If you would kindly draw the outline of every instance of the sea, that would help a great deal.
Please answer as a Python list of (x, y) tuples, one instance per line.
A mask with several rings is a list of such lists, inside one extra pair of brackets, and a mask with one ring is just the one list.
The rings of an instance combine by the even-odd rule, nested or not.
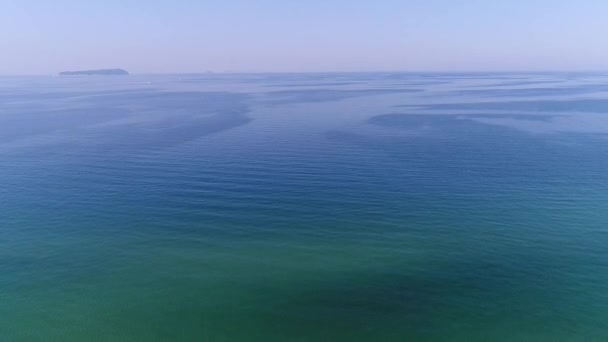
[(212, 342), (399, 341), (608, 341), (608, 73), (300, 73), (248, 74), (216, 73), (167, 75), (0, 77), (0, 340), (10, 342), (49, 341), (208, 341)]

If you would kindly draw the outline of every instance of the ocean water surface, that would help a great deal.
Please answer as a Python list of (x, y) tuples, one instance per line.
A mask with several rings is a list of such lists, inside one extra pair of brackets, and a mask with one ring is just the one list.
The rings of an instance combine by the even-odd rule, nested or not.
[(607, 341), (608, 333), (608, 74), (421, 74), (373, 73), (365, 74), (229, 74), (54, 77), (0, 77), (0, 341)]

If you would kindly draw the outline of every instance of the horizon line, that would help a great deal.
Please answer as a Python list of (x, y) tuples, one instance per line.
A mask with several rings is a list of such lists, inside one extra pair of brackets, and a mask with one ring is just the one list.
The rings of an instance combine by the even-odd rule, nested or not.
[[(492, 70), (484, 71), (478, 70), (474, 71), (460, 70), (462, 71), (454, 70), (449, 71), (443, 70), (427, 70), (423, 71), (389, 70), (365, 71), (203, 71), (181, 72), (140, 72), (133, 73), (131, 72), (127, 75), (77, 75), (71, 76), (135, 76), (158, 75), (212, 75), (265, 74), (390, 74), (482, 74), (510, 74), (523, 73), (532, 74), (555, 73), (607, 73), (608, 70), (569, 70), (565, 69), (563, 70)], [(0, 77), (51, 76), (60, 76), (58, 71), (57, 73), (32, 73), (0, 74)], [(99, 70), (97, 69), (86, 69), (89, 70)]]

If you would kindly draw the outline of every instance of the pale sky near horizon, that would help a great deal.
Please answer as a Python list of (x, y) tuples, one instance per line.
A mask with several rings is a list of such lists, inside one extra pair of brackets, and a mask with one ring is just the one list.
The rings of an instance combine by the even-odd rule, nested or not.
[(608, 0), (315, 0), (0, 0), (0, 74), (52, 74), (65, 70), (108, 68), (124, 68), (133, 73), (177, 73), (214, 71), (263, 72), (366, 71), (481, 71), (608, 70)]

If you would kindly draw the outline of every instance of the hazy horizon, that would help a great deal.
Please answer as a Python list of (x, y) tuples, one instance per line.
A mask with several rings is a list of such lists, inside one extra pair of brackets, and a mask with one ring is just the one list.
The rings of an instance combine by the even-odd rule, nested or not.
[(598, 38), (608, 31), (608, 23), (603, 17), (608, 11), (608, 3), (597, 0), (579, 1), (519, 0), (506, 3), (490, 3), (472, 0), (450, 1), (446, 0), (418, 1), (380, 0), (374, 3), (346, 0), (295, 2), (264, 0), (253, 3), (243, 0), (231, 0), (218, 3), (186, 0), (173, 3), (162, 1), (94, 1), (59, 0), (52, 3), (39, 0), (8, 0), (0, 13), (0, 46), (3, 52), (0, 75), (49, 75), (68, 70), (123, 68), (134, 74), (155, 74), (225, 72), (246, 73), (289, 72), (490, 72), (608, 71), (608, 47)]
[[(381, 70), (357, 71), (344, 70), (310, 71), (262, 71), (230, 70), (218, 71), (212, 70), (204, 71), (162, 72), (133, 72), (128, 69), (116, 67), (103, 67), (98, 67), (64, 70), (57, 70), (57, 72), (37, 73), (0, 74), (0, 76), (10, 77), (43, 76), (60, 76), (59, 73), (66, 71), (92, 71), (108, 69), (123, 69), (130, 73), (126, 76), (151, 76), (156, 75), (160, 76), (167, 75), (194, 75), (217, 74), (233, 75), (278, 74), (346, 74), (410, 74), (414, 75), (419, 74), (438, 74), (453, 75), (464, 74), (470, 75), (479, 74), (567, 74), (572, 73), (581, 74), (608, 73), (608, 69), (586, 70), (582, 69), (578, 70), (575, 69), (571, 70), (566, 69), (558, 70), (475, 70), (468, 71), (466, 70)], [(99, 75), (72, 75), (68, 77), (94, 77)], [(107, 75), (101, 75), (103, 77)]]

